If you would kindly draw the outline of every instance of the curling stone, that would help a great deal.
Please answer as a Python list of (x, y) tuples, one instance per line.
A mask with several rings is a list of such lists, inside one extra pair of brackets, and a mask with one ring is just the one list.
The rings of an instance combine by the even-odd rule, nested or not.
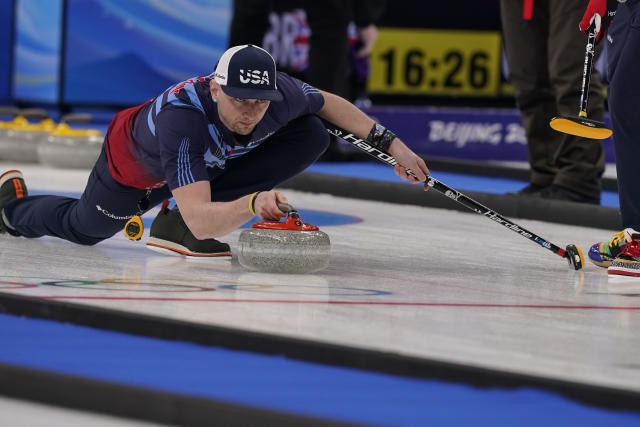
[[(21, 110), (18, 115), (11, 121), (5, 124), (6, 131), (0, 140), (0, 159), (19, 162), (26, 162), (33, 163), (38, 162), (38, 157), (37, 148), (40, 142), (44, 140), (48, 137), (49, 133), (56, 125), (54, 121), (50, 119), (44, 110), (35, 109)], [(28, 118), (42, 119), (36, 123), (31, 123)]]
[(329, 265), (330, 243), (329, 236), (316, 226), (302, 222), (297, 212), (291, 205), (278, 203), (278, 207), (288, 214), (284, 222), (264, 222), (254, 223), (251, 229), (244, 230), (239, 237), (239, 246), (238, 259), (241, 265), (247, 269), (273, 273), (285, 273), (298, 274), (315, 272), (325, 268)]
[(56, 126), (50, 133), (47, 139), (39, 143), (37, 150), (39, 161), (43, 164), (59, 168), (86, 169), (92, 168), (99, 156), (101, 151), (104, 138), (101, 131), (94, 129), (81, 129), (71, 128), (68, 123), (73, 122), (84, 122), (92, 120), (90, 115), (67, 115), (62, 118), (61, 123)]
[[(11, 125), (12, 121), (19, 113), (19, 109), (15, 107), (9, 106), (0, 105), (0, 117), (2, 117), (2, 120), (0, 120), (0, 130), (5, 130)], [(10, 118), (10, 121), (5, 119)]]
[(11, 127), (13, 119), (17, 116), (19, 111), (16, 107), (8, 106), (0, 106), (0, 116), (6, 116), (7, 118), (11, 117), (11, 120), (0, 120), (0, 144), (6, 137), (8, 129)]

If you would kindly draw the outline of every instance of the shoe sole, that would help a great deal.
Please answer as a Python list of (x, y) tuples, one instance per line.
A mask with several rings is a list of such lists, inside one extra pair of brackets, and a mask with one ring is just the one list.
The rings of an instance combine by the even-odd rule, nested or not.
[(183, 246), (169, 241), (152, 237), (148, 237), (146, 244), (147, 248), (154, 251), (175, 256), (183, 256), (201, 258), (219, 258), (232, 257), (232, 252), (221, 252), (212, 254), (210, 253), (202, 253), (194, 252)]
[(631, 270), (624, 268), (617, 268), (619, 267), (613, 268), (609, 267), (608, 272), (611, 276), (623, 276), (640, 277), (640, 271), (636, 270)]
[(588, 257), (590, 261), (595, 265), (599, 267), (606, 268), (610, 267), (611, 264), (615, 258), (609, 255), (603, 254), (600, 250), (602, 243), (598, 244), (595, 244), (591, 246), (588, 253)]
[(627, 276), (640, 277), (640, 269), (636, 268), (628, 268), (617, 265), (616, 266), (612, 266), (608, 268), (608, 274), (611, 275), (620, 275)]
[(20, 171), (16, 170), (10, 170), (1, 175), (0, 176), (0, 187), (5, 183), (11, 180), (14, 180), (14, 184), (18, 198), (22, 198), (27, 195), (27, 191), (23, 184), (24, 180), (24, 176)]
[(609, 268), (611, 264), (611, 261), (607, 261), (599, 262), (589, 258), (590, 261), (595, 265), (599, 267), (605, 268)]

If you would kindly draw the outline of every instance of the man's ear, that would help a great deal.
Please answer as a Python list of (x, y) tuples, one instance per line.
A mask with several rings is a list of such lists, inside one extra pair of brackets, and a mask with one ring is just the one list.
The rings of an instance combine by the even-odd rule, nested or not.
[(218, 97), (221, 90), (221, 89), (218, 83), (213, 79), (211, 79), (209, 84), (211, 93), (213, 98), (217, 98)]

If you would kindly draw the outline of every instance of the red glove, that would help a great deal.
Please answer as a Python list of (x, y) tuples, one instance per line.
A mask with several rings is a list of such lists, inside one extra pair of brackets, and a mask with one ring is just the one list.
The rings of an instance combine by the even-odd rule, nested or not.
[(595, 25), (596, 37), (596, 43), (598, 43), (606, 34), (607, 29), (615, 15), (618, 4), (618, 0), (590, 0), (588, 6), (580, 24), (579, 27), (581, 31), (588, 35), (588, 29), (593, 24)]

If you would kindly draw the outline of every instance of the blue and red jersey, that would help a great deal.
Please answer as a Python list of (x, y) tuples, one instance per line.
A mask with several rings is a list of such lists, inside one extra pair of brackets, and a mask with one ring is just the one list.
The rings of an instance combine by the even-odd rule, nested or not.
[(315, 113), (323, 107), (324, 99), (316, 88), (279, 71), (277, 76), (278, 90), (283, 94), (283, 101), (271, 102), (263, 118), (250, 135), (236, 135), (223, 125), (218, 115), (217, 107), (210, 94), (209, 83), (214, 74), (194, 78), (174, 85), (155, 98), (144, 104), (122, 111), (115, 116), (109, 127), (106, 140), (108, 160), (112, 176), (120, 183), (137, 188), (155, 188), (168, 184), (171, 190), (195, 182), (209, 180), (208, 167), (224, 169), (227, 159), (242, 156), (263, 143), (268, 143), (268, 138), (292, 120), (301, 116)]

